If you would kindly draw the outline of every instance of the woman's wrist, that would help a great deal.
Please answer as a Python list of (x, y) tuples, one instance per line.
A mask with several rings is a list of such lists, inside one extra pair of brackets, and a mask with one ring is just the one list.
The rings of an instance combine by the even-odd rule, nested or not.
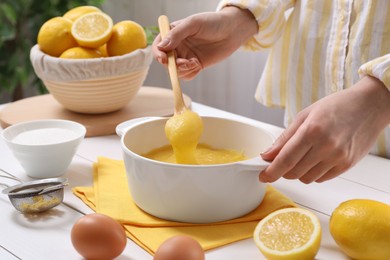
[(384, 125), (390, 124), (390, 92), (387, 88), (382, 81), (374, 77), (366, 75), (357, 84), (357, 90), (362, 91), (363, 95), (369, 99), (369, 103), (374, 106), (378, 109), (378, 113), (382, 115)]
[(241, 39), (243, 43), (247, 41), (252, 36), (257, 33), (258, 29), (258, 25), (256, 20), (253, 14), (247, 9), (242, 9), (238, 7), (230, 5), (225, 7), (220, 11), (228, 20), (232, 22), (231, 28), (235, 28), (235, 34)]

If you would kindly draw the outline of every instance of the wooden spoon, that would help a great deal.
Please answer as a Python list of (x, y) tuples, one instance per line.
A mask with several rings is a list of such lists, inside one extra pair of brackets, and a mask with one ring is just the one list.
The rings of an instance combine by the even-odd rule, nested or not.
[[(186, 164), (197, 164), (197, 161), (195, 157), (195, 151), (203, 131), (203, 125), (202, 120), (198, 114), (188, 109), (185, 105), (178, 77), (174, 51), (167, 52), (168, 60), (168, 68), (173, 91), (174, 93), (174, 103), (175, 109), (174, 116), (167, 120), (165, 127), (165, 133), (173, 149), (175, 157), (177, 163)], [(161, 15), (158, 20), (160, 30), (161, 38), (165, 38), (170, 29), (168, 18), (164, 15)]]
[[(176, 64), (174, 51), (170, 51), (167, 53), (168, 59), (168, 69), (171, 82), (174, 95), (175, 114), (180, 114), (184, 112), (187, 108), (185, 105), (181, 88), (177, 72), (177, 68)], [(170, 27), (168, 17), (164, 15), (162, 15), (158, 18), (158, 22), (160, 31), (161, 38), (164, 39), (170, 30)]]

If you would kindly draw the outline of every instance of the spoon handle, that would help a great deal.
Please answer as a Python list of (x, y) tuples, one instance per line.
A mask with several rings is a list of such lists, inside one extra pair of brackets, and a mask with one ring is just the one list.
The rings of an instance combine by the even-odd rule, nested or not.
[[(177, 72), (176, 62), (175, 59), (175, 55), (173, 51), (169, 51), (167, 54), (168, 58), (168, 69), (171, 82), (174, 95), (175, 114), (179, 114), (183, 112), (186, 108), (183, 98), (183, 96)], [(160, 31), (161, 38), (164, 39), (168, 33), (170, 29), (169, 21), (167, 16), (163, 15), (162, 15), (158, 18), (158, 22)]]

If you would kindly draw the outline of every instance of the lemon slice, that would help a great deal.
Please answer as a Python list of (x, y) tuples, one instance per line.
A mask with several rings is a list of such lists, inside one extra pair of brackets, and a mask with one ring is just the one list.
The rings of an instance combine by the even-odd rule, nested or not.
[(71, 30), (72, 35), (80, 46), (85, 47), (93, 48), (97, 48), (105, 44), (110, 38), (112, 33), (113, 23), (111, 17), (106, 14), (102, 12), (91, 12), (83, 15), (76, 20), (73, 24)]
[(307, 210), (299, 208), (287, 208), (273, 212), (259, 222), (254, 231), (254, 240), (256, 245), (263, 254), (268, 260), (279, 259), (288, 259), (290, 260), (297, 259), (301, 260), (306, 259), (314, 259), (320, 247), (321, 235), (321, 226), (319, 220), (314, 214)]

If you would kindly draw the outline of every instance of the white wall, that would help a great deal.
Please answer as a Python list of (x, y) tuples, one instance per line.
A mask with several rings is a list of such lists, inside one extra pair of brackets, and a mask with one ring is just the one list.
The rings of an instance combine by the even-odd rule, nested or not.
[[(283, 116), (283, 111), (280, 109), (273, 109), (267, 108), (255, 101), (254, 94), (267, 54), (266, 52), (256, 52), (238, 51), (226, 60), (212, 67), (208, 68), (191, 81), (181, 81), (183, 92), (190, 96), (194, 101), (232, 112), (262, 121), (277, 125), (282, 126)], [(164, 14), (168, 16), (171, 21), (178, 20), (195, 13), (209, 11), (214, 11), (219, 0), (193, 0), (189, 1), (185, 0), (107, 0), (103, 6), (104, 11), (111, 15), (115, 22), (128, 19), (134, 20), (144, 26), (157, 25), (157, 19), (159, 15)], [(144, 85), (165, 87), (170, 89), (170, 82), (165, 68), (156, 62), (154, 60)]]

